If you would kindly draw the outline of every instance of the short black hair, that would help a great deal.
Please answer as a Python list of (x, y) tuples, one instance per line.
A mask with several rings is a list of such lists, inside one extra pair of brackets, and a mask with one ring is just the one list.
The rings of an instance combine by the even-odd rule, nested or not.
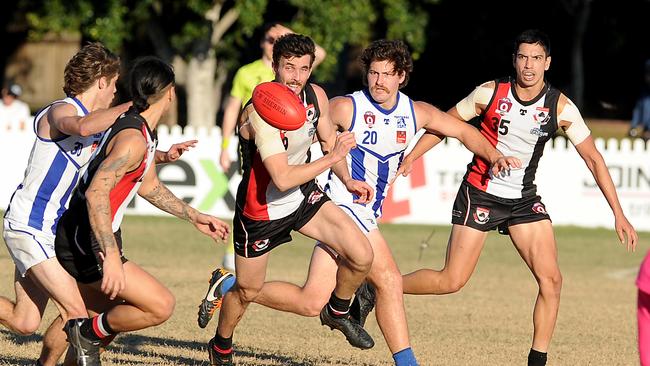
[(531, 44), (540, 44), (543, 48), (545, 52), (547, 57), (551, 55), (551, 47), (550, 40), (547, 34), (537, 29), (528, 29), (519, 34), (516, 38), (514, 42), (513, 55), (517, 54), (519, 47), (522, 43)]
[(270, 29), (278, 25), (282, 25), (281, 24), (280, 22), (268, 22), (264, 24), (262, 28), (262, 38), (264, 38), (265, 37), (267, 32), (269, 32)]
[(315, 59), (315, 43), (310, 37), (300, 34), (290, 33), (282, 36), (275, 41), (273, 48), (273, 62), (276, 67), (279, 65), (280, 58), (301, 57), (305, 55), (310, 55), (310, 67), (312, 66)]

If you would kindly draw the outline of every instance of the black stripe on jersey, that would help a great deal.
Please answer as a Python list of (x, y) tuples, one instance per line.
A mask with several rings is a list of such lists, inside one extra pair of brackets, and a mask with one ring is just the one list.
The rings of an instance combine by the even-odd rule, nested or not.
[(157, 139), (156, 134), (151, 131), (145, 119), (131, 107), (127, 112), (121, 115), (107, 131), (98, 147), (98, 150), (89, 163), (87, 170), (76, 189), (70, 204), (71, 206), (78, 200), (85, 201), (85, 193), (94, 175), (99, 167), (105, 159), (107, 154), (107, 149), (110, 142), (118, 133), (126, 129), (134, 129), (141, 130), (143, 124), (146, 126), (147, 130), (153, 141)]
[[(559, 90), (551, 87), (547, 82), (543, 93), (534, 100), (538, 100), (545, 92), (546, 96), (543, 106), (549, 109), (550, 121), (539, 128), (544, 132), (549, 134), (543, 137), (539, 137), (533, 151), (530, 162), (525, 171), (522, 184), (523, 186), (522, 197), (527, 197), (536, 195), (536, 186), (534, 183), (536, 173), (539, 161), (543, 154), (545, 143), (554, 136), (558, 129), (557, 112), (557, 106), (560, 94)], [(513, 95), (517, 96), (513, 91)]]

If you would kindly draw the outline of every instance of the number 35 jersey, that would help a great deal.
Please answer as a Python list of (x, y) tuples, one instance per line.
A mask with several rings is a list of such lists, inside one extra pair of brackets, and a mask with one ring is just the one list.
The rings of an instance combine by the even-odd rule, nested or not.
[(535, 176), (539, 160), (543, 153), (545, 143), (554, 136), (558, 128), (557, 113), (557, 105), (560, 92), (546, 83), (538, 95), (530, 101), (523, 101), (517, 96), (514, 86), (515, 81), (508, 78), (495, 80), (495, 89), (491, 99), (480, 118), (481, 122), (479, 129), (483, 136), (499, 151), (506, 156), (513, 156), (519, 158), (522, 163), (522, 169), (513, 169), (496, 176), (491, 175), (490, 164), (485, 160), (475, 155), (467, 170), (465, 180), (480, 190), (499, 197), (511, 199), (536, 196)]
[(85, 116), (89, 112), (76, 98), (66, 98), (54, 102), (42, 109), (34, 118), (34, 130), (36, 138), (30, 154), (24, 178), (12, 196), (5, 218), (14, 222), (42, 232), (48, 235), (55, 235), (58, 221), (68, 205), (72, 191), (78, 184), (82, 171), (87, 165), (94, 150), (102, 137), (103, 133), (92, 135), (87, 137), (75, 136), (65, 136), (53, 140), (40, 137), (37, 132), (39, 120), (48, 113), (52, 105), (59, 103), (67, 103), (72, 105), (76, 108), (78, 116)]
[[(374, 101), (368, 90), (364, 89), (348, 96), (353, 102), (354, 110), (349, 131), (354, 132), (357, 145), (356, 149), (352, 149), (347, 157), (347, 164), (352, 178), (357, 180), (364, 181), (374, 189), (375, 195), (370, 202), (364, 205), (374, 213), (375, 217), (380, 217), (382, 213), (382, 205), (389, 188), (388, 184), (395, 176), (398, 168), (404, 156), (404, 152), (417, 130), (412, 99), (399, 91), (396, 105), (389, 110), (384, 109)], [(329, 180), (325, 190), (336, 204), (352, 204), (356, 196), (348, 192), (345, 185), (330, 171)]]

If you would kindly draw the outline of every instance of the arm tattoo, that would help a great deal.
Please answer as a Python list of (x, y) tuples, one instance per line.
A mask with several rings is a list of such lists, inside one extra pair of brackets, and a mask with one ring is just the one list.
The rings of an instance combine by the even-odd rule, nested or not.
[(158, 208), (179, 218), (190, 221), (192, 216), (194, 216), (196, 210), (177, 197), (162, 183), (158, 181), (158, 185), (148, 193), (141, 196)]
[(100, 246), (101, 249), (106, 255), (108, 251), (117, 250), (117, 244), (112, 229), (112, 218), (109, 195), (111, 191), (123, 176), (125, 172), (125, 167), (129, 160), (130, 150), (123, 155), (118, 157), (115, 160), (102, 163), (85, 196), (93, 198), (87, 199), (87, 203), (89, 219), (93, 233)]

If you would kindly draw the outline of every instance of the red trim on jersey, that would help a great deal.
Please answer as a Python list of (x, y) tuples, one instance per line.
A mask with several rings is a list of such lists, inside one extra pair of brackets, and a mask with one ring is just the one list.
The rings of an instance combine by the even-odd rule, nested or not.
[[(495, 94), (490, 104), (486, 108), (483, 119), (479, 127), (481, 134), (490, 142), (493, 147), (496, 147), (498, 140), (498, 126), (501, 120), (501, 115), (497, 110), (499, 107), (499, 102), (502, 98), (506, 98), (510, 90), (511, 84), (507, 82), (497, 84)], [(467, 182), (471, 184), (482, 191), (486, 191), (490, 177), (489, 170), (490, 166), (489, 162), (481, 157), (474, 155), (473, 162), (467, 177)]]
[(247, 217), (254, 220), (269, 220), (269, 216), (267, 208), (266, 191), (268, 186), (271, 181), (271, 178), (262, 161), (259, 152), (256, 152), (253, 158), (249, 179), (246, 192), (246, 199), (243, 210), (243, 214)]
[[(114, 220), (116, 213), (122, 204), (129, 195), (134, 187), (141, 179), (146, 168), (148, 153), (148, 149), (145, 149), (145, 154), (139, 166), (134, 170), (125, 174), (110, 192), (109, 196), (111, 208), (111, 219)], [(141, 131), (146, 138), (148, 133), (145, 125), (143, 123)]]

